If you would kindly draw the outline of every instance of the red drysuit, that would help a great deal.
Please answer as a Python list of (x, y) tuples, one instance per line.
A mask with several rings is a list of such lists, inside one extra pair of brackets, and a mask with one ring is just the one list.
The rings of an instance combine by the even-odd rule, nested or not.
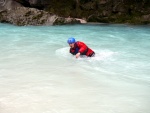
[(70, 48), (70, 53), (74, 55), (75, 55), (80, 52), (81, 55), (85, 55), (89, 57), (94, 56), (94, 54), (95, 54), (93, 50), (88, 47), (85, 43), (78, 41), (76, 42), (75, 43), (73, 48)]

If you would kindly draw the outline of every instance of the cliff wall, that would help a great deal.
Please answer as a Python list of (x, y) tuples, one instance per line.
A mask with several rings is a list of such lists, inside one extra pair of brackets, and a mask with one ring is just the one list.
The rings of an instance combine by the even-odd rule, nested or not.
[[(11, 14), (15, 15), (15, 13), (9, 13), (6, 11), (16, 9), (16, 7), (36, 8), (34, 9), (42, 11), (57, 15), (60, 17), (67, 18), (69, 18), (67, 17), (84, 19), (88, 22), (92, 22), (111, 23), (120, 23), (139, 24), (149, 24), (150, 22), (150, 0), (0, 0), (0, 21), (4, 21), (3, 16), (4, 14), (6, 18), (7, 14), (11, 15)], [(4, 13), (4, 11), (6, 12), (8, 13)]]

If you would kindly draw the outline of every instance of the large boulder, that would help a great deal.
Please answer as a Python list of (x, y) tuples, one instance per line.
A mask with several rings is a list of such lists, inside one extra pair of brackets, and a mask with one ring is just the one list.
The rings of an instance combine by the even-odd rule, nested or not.
[(13, 0), (0, 0), (0, 12), (6, 10), (11, 10), (17, 8), (15, 7), (20, 7), (23, 6), (19, 3)]
[(54, 14), (46, 12), (47, 11), (39, 10), (34, 8), (18, 7), (16, 8), (11, 10), (7, 10), (0, 13), (0, 22), (4, 22), (13, 24), (22, 26), (25, 25), (52, 25), (67, 24), (80, 23), (80, 21), (75, 19), (73, 19), (73, 18), (68, 21), (68, 18), (60, 17)]

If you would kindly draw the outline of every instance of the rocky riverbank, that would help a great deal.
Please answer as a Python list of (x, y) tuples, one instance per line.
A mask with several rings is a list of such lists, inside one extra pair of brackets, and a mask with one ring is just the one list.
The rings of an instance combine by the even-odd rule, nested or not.
[(0, 0), (0, 22), (4, 22), (13, 24), (18, 25), (50, 25), (71, 24), (82, 23), (91, 22), (112, 23), (119, 23), (140, 24), (149, 24), (150, 22), (150, 1), (148, 0), (95, 0), (49, 0)]
[(80, 23), (80, 21), (73, 18), (69, 18), (68, 20), (68, 18), (60, 17), (54, 14), (41, 10), (36, 9), (34, 8), (18, 7), (17, 8), (10, 10), (6, 10), (1, 12), (0, 19), (1, 22), (6, 23), (10, 23), (16, 25), (22, 26), (27, 25), (53, 25), (70, 24), (75, 24)]

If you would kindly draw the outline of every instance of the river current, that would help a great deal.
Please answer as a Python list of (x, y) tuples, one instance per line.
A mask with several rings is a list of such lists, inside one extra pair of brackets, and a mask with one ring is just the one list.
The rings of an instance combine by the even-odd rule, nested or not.
[[(53, 26), (15, 26), (7, 24), (0, 24), (0, 113), (150, 113), (150, 38), (150, 26), (143, 26), (100, 24), (73, 25)], [(77, 59), (69, 53), (69, 47), (66, 40), (70, 37), (75, 37), (77, 41), (84, 41), (88, 46), (94, 50), (96, 54), (95, 57), (89, 58), (83, 56)]]

